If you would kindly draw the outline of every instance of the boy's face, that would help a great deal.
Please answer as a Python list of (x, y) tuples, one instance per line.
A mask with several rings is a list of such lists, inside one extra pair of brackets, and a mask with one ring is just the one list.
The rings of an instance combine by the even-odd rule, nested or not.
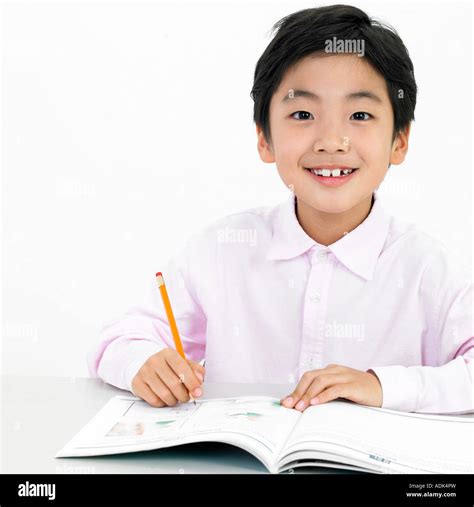
[[(365, 201), (370, 202), (372, 194), (382, 182), (390, 164), (398, 164), (402, 162), (408, 147), (409, 128), (392, 142), (394, 119), (393, 112), (384, 78), (373, 69), (365, 59), (354, 55), (312, 55), (301, 60), (287, 72), (271, 100), (269, 116), (270, 120), (271, 144), (266, 143), (261, 128), (257, 127), (259, 153), (263, 161), (276, 164), (281, 178), (303, 203), (315, 210), (326, 213), (342, 213)], [(343, 184), (329, 186), (321, 181), (322, 177), (316, 177), (306, 169), (324, 165), (341, 166), (358, 169)], [(297, 89), (312, 92), (317, 98), (297, 96)], [(370, 97), (353, 95), (360, 92)]]

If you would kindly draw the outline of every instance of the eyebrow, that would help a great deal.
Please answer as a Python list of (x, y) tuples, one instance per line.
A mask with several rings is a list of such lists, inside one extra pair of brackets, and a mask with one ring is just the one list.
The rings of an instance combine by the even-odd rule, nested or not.
[[(353, 92), (346, 95), (345, 99), (348, 101), (352, 101), (362, 99), (368, 99), (378, 103), (382, 103), (382, 99), (377, 95), (373, 92), (368, 90), (358, 90), (360, 91)], [(294, 91), (292, 91), (292, 98), (289, 93), (284, 96), (281, 103), (286, 103), (292, 99), (301, 97), (310, 99), (317, 102), (322, 99), (316, 94), (310, 91), (299, 89), (289, 89)]]

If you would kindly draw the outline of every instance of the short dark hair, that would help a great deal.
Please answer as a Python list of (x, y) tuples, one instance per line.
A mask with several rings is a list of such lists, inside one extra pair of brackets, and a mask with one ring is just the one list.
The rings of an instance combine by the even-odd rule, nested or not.
[(342, 40), (363, 40), (365, 56), (369, 62), (385, 79), (389, 96), (394, 113), (394, 123), (393, 140), (398, 133), (406, 128), (414, 118), (417, 89), (414, 74), (414, 68), (407, 49), (394, 28), (371, 18), (361, 9), (347, 5), (332, 5), (323, 7), (303, 9), (280, 19), (273, 27), (272, 32), (278, 31), (257, 62), (254, 74), (254, 82), (250, 95), (254, 102), (253, 121), (262, 128), (266, 140), (270, 143), (271, 137), (269, 121), (269, 111), (271, 98), (281, 82), (286, 71), (303, 58), (311, 54), (320, 53), (325, 54), (326, 42), (334, 38)]

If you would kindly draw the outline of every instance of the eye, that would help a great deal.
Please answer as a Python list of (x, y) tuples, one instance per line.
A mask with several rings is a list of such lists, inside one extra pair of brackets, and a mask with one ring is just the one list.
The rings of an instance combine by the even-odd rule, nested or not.
[(373, 117), (370, 113), (364, 112), (355, 112), (351, 117), (351, 119), (354, 119), (358, 121), (366, 121), (371, 118), (373, 118)]
[(307, 120), (311, 118), (306, 117), (300, 118), (294, 118), (294, 115), (301, 114), (307, 116), (305, 115), (309, 115), (313, 117), (314, 120), (314, 118), (312, 114), (306, 111), (296, 111), (298, 112), (294, 112), (291, 116), (292, 118), (297, 119)]

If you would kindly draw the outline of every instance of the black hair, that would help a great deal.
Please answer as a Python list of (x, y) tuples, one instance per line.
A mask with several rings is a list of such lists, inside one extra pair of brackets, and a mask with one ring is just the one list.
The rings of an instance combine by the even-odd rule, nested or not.
[(394, 122), (393, 139), (413, 121), (416, 102), (417, 86), (415, 81), (413, 64), (406, 47), (394, 28), (371, 18), (361, 9), (348, 5), (331, 5), (322, 7), (303, 9), (282, 18), (273, 27), (272, 32), (278, 31), (257, 62), (254, 74), (254, 82), (250, 95), (254, 102), (253, 121), (262, 128), (266, 141), (271, 143), (271, 135), (269, 121), (269, 108), (271, 99), (282, 80), (285, 73), (300, 60), (309, 55), (317, 53), (326, 54), (327, 41), (335, 38), (339, 40), (364, 40), (364, 55), (372, 66), (384, 77), (394, 114)]

